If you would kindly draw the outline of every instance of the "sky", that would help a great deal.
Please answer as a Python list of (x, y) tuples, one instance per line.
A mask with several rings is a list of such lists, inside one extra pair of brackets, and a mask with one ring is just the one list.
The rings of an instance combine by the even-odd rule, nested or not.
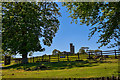
[[(75, 47), (75, 53), (77, 53), (81, 47), (89, 47), (90, 50), (94, 50), (99, 49), (97, 48), (101, 45), (97, 43), (96, 43), (99, 38), (99, 34), (97, 33), (94, 35), (93, 36), (90, 40), (88, 40), (88, 36), (90, 32), (89, 29), (93, 27), (90, 26), (82, 25), (81, 26), (79, 21), (78, 24), (72, 23), (72, 24), (70, 23), (72, 20), (73, 19), (67, 16), (71, 15), (67, 12), (66, 12), (67, 10), (64, 6), (63, 8), (61, 3), (63, 2), (59, 2), (57, 3), (60, 8), (61, 16), (63, 16), (58, 18), (60, 22), (60, 24), (58, 32), (57, 32), (55, 37), (53, 38), (53, 42), (50, 47), (48, 47), (43, 45), (43, 47), (45, 47), (45, 51), (43, 52), (34, 52), (32, 57), (35, 56), (41, 56), (45, 54), (50, 55), (51, 55), (53, 50), (56, 49), (62, 51), (60, 52), (65, 51), (69, 52), (70, 50), (70, 43), (74, 43), (73, 44)], [(111, 50), (118, 49), (117, 47), (108, 49), (107, 46), (105, 47), (100, 48), (100, 50)], [(20, 57), (18, 54), (16, 57)]]

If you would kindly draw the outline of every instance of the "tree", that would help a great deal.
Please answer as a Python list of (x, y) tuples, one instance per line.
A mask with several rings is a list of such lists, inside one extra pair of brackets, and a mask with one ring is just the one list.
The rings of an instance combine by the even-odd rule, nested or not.
[(88, 50), (88, 54), (89, 52), (93, 54), (94, 52), (94, 50)]
[(80, 50), (79, 48), (79, 53), (84, 54), (85, 54), (85, 51), (82, 47)]
[[(120, 27), (118, 26), (120, 23), (120, 7), (119, 9), (120, 2), (106, 2), (108, 3), (102, 2), (67, 2), (62, 4), (64, 5), (62, 6), (66, 6), (67, 9), (70, 14), (69, 18), (70, 17), (72, 18), (72, 22), (75, 22), (77, 25), (77, 23), (80, 18), (81, 25), (84, 24), (91, 26), (93, 27), (89, 30), (91, 31), (89, 35), (89, 39), (96, 33), (94, 32), (98, 32), (100, 34), (99, 38), (100, 37), (98, 41), (97, 42), (97, 43), (101, 43), (101, 46), (100, 44), (99, 48), (103, 46), (110, 45), (108, 46), (109, 48), (113, 47), (118, 46), (118, 44), (120, 45), (119, 37), (120, 35)], [(115, 39), (115, 43), (110, 44), (111, 40)]]
[[(90, 48), (88, 47), (81, 47), (81, 49), (84, 49), (85, 51), (85, 52)], [(87, 50), (85, 50), (85, 49), (86, 49)]]
[(0, 51), (1, 52), (0, 56), (1, 54), (1, 59), (4, 60), (5, 56), (11, 56), (12, 59), (14, 57), (14, 53), (12, 53), (9, 49), (6, 51), (5, 52), (2, 48)]
[(52, 55), (57, 55), (62, 53), (58, 50), (56, 49), (55, 49), (52, 51)]
[(33, 51), (31, 52), (39, 51), (43, 51), (46, 50), (42, 47), (41, 42), (43, 42), (43, 44), (47, 46), (51, 46), (52, 40), (54, 36), (55, 38), (55, 34), (59, 28), (59, 22), (57, 18), (59, 16), (60, 16), (58, 5), (54, 2), (48, 3), (50, 2), (3, 2), (2, 5), (3, 18), (2, 21), (2, 48), (5, 52), (6, 51), (9, 49), (16, 54), (18, 54), (16, 53), (22, 54), (22, 63), (27, 63), (28, 61), (27, 56), (28, 52)]
[(32, 50), (30, 53), (29, 51), (29, 56), (32, 56), (33, 54)]
[(99, 49), (95, 50), (93, 51), (95, 52), (101, 52), (103, 50), (97, 50)]
[(96, 55), (100, 55), (102, 50), (97, 50), (99, 49), (95, 50), (88, 50), (88, 52), (89, 52)]
[[(85, 54), (88, 49), (90, 48), (88, 47), (82, 47), (80, 48), (78, 53), (80, 53)], [(85, 49), (86, 49), (86, 50), (85, 51)]]
[(102, 50), (94, 50), (95, 54), (96, 55), (100, 55)]

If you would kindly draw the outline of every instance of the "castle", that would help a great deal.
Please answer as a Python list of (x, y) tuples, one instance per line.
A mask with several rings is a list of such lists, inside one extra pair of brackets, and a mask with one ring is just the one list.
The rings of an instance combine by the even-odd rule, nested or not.
[(71, 42), (70, 45), (70, 52), (63, 51), (62, 54), (75, 54), (75, 52), (74, 48), (75, 48)]

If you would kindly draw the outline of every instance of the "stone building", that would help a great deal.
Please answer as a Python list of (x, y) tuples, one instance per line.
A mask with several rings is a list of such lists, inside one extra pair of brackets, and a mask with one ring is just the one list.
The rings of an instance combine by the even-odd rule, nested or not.
[(70, 52), (63, 51), (62, 54), (75, 54), (75, 49), (74, 51), (75, 46), (74, 48), (73, 43), (70, 43)]

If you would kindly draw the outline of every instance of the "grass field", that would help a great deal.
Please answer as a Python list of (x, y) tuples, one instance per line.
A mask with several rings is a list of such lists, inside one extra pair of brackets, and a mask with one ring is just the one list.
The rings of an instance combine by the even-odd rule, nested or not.
[[(101, 62), (97, 62), (90, 60), (92, 61), (87, 60), (81, 61), (77, 61), (61, 62), (47, 62), (33, 63), (29, 63), (25, 65), (21, 64), (16, 64), (12, 65), (7, 68), (2, 70), (2, 78), (88, 78), (95, 77), (93, 78), (98, 77), (109, 77), (113, 75), (116, 76), (118, 76), (118, 59), (108, 59), (106, 60), (105, 60)], [(39, 69), (35, 70), (36, 67), (41, 66), (41, 65), (47, 67), (46, 69), (41, 69), (43, 70)], [(28, 72), (27, 69), (30, 69)]]

